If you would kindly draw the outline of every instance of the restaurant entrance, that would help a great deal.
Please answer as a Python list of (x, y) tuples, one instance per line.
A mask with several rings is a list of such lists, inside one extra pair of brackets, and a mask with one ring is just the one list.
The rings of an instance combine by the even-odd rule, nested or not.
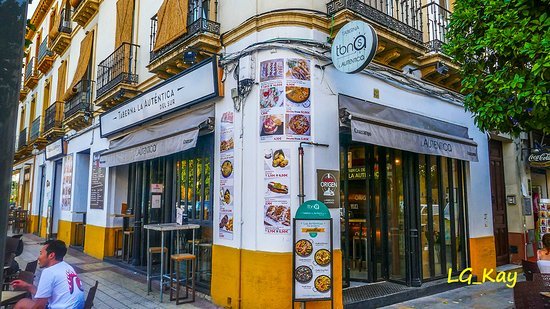
[(342, 228), (342, 242), (344, 250), (344, 284), (349, 285), (351, 281), (375, 282), (385, 280), (398, 282), (411, 286), (419, 286), (425, 281), (445, 277), (449, 268), (456, 273), (467, 267), (467, 254), (466, 195), (464, 183), (465, 165), (463, 161), (438, 156), (426, 155), (362, 143), (351, 142), (349, 135), (343, 134), (340, 154), (342, 177), (341, 181), (343, 213)]

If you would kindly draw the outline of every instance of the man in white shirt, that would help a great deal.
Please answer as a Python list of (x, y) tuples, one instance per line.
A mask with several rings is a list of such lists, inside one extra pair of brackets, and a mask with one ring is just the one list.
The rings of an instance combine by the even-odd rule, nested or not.
[(80, 309), (84, 308), (84, 294), (82, 284), (72, 266), (62, 260), (67, 251), (65, 243), (59, 240), (50, 240), (45, 243), (40, 252), (38, 259), (39, 266), (43, 268), (38, 285), (38, 287), (20, 280), (14, 280), (12, 284), (14, 288), (28, 291), (33, 295), (33, 299), (23, 299), (15, 305), (15, 309), (36, 308), (63, 309), (68, 308)]

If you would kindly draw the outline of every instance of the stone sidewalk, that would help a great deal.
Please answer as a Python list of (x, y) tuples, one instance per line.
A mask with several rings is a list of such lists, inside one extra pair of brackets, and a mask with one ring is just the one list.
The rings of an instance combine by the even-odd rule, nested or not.
[[(218, 308), (210, 302), (209, 297), (198, 292), (195, 303), (175, 306), (175, 301), (169, 302), (169, 293), (165, 292), (163, 299), (163, 303), (159, 303), (159, 297), (158, 282), (153, 282), (153, 291), (147, 296), (146, 281), (145, 276), (102, 261), (89, 256), (77, 250), (70, 248), (64, 260), (75, 268), (75, 270), (84, 284), (86, 294), (91, 286), (94, 285), (96, 280), (99, 282), (98, 289), (94, 302), (94, 308), (149, 308)], [(23, 270), (27, 263), (37, 259), (43, 239), (31, 234), (25, 234), (23, 238), (25, 245), (23, 254), (15, 258)], [(36, 274), (38, 279), (40, 269), (38, 267)]]

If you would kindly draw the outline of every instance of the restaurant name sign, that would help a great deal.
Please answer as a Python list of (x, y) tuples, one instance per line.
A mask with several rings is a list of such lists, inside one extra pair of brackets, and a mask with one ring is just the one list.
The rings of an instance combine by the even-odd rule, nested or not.
[(531, 166), (536, 167), (550, 167), (550, 150), (546, 150), (536, 153), (531, 153), (528, 158), (528, 161)]
[(108, 136), (134, 126), (165, 115), (192, 105), (218, 96), (217, 62), (215, 58), (210, 58), (167, 80), (148, 91), (105, 113), (100, 116), (100, 128), (102, 137)]
[(362, 21), (351, 21), (342, 27), (334, 39), (332, 45), (331, 54), (332, 62), (337, 69), (345, 73), (356, 73), (362, 70), (371, 62), (375, 55), (378, 43), (377, 35), (374, 29), (368, 24)]

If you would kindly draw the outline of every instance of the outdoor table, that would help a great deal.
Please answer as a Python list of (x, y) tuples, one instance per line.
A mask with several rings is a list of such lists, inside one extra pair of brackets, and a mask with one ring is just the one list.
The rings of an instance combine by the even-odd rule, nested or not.
[[(177, 253), (179, 253), (179, 232), (182, 230), (187, 230), (191, 229), (193, 233), (192, 232), (193, 244), (195, 240), (195, 230), (201, 227), (196, 224), (186, 224), (180, 225), (176, 223), (165, 223), (163, 224), (149, 224), (144, 226), (145, 229), (147, 229), (147, 252), (149, 251), (150, 245), (150, 230), (161, 232), (161, 248), (164, 248), (165, 241), (164, 240), (166, 232), (170, 232), (177, 231), (177, 246)], [(160, 283), (160, 303), (163, 299), (163, 292), (164, 266), (164, 250), (161, 250)], [(149, 284), (151, 277), (150, 271), (148, 268), (147, 277), (147, 285), (149, 290)], [(192, 254), (194, 254), (194, 246), (192, 246)]]
[(27, 293), (26, 291), (2, 291), (1, 294), (1, 301), (0, 306), (5, 306), (26, 297)]

